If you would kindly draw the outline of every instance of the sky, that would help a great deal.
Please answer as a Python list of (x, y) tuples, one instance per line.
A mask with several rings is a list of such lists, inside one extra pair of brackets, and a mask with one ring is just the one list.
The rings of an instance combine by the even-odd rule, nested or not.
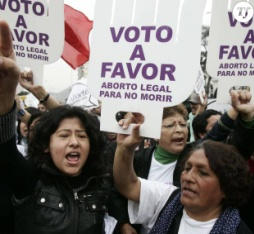
[[(69, 87), (76, 81), (77, 77), (77, 71), (72, 69), (72, 68), (61, 59), (60, 59), (56, 62), (48, 65), (44, 65), (43, 84), (46, 89), (50, 92), (55, 92), (53, 93), (60, 92)], [(84, 13), (89, 19), (93, 20), (94, 12), (95, 0), (64, 0), (64, 3), (69, 5), (78, 10)], [(212, 2), (212, 0), (207, 0), (207, 5), (204, 16), (204, 20), (203, 23), (207, 25), (208, 23), (209, 25), (210, 14), (210, 10)]]

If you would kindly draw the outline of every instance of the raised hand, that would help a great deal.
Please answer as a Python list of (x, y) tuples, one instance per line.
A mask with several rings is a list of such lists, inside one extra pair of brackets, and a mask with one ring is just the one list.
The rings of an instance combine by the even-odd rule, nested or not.
[(33, 73), (30, 69), (29, 71), (22, 71), (20, 77), (19, 82), (21, 86), (29, 91), (31, 91), (34, 87)]
[(208, 100), (208, 98), (205, 92), (202, 94), (201, 103), (202, 104), (198, 104), (198, 109), (197, 107), (196, 115), (200, 114), (200, 113), (204, 112), (207, 106)]
[(122, 147), (121, 148), (130, 152), (134, 151), (137, 146), (141, 143), (142, 137), (140, 137), (139, 130), (140, 126), (141, 125), (137, 124), (133, 126), (132, 130), (130, 135), (122, 134), (118, 134), (117, 137), (117, 141), (118, 147)]
[(119, 125), (124, 129), (128, 129), (129, 125), (133, 123), (137, 124), (141, 124), (144, 123), (144, 116), (142, 114), (135, 112), (127, 112), (124, 116), (124, 118), (119, 121)]
[(12, 43), (12, 38), (10, 29), (8, 25), (5, 21), (0, 20), (0, 103), (1, 101), (0, 108), (0, 115), (2, 115), (8, 113), (11, 109), (14, 103), (16, 90), (17, 85), (20, 74), (20, 71), (15, 61), (15, 57), (13, 48)]
[(140, 126), (144, 121), (144, 117), (142, 114), (138, 113), (135, 113), (129, 112), (125, 114), (124, 119), (122, 119), (118, 122), (121, 127), (125, 130), (129, 128), (131, 124), (135, 124), (132, 126), (132, 130), (130, 135), (124, 134), (118, 134), (117, 138), (117, 142), (119, 146), (123, 146), (127, 148), (125, 149), (133, 150), (139, 145), (142, 139), (139, 134)]
[(252, 97), (250, 92), (246, 90), (239, 90), (235, 91), (231, 91), (231, 98), (232, 106), (240, 113), (243, 120), (250, 121), (254, 119), (254, 103), (251, 103), (251, 99)]
[(43, 99), (48, 93), (47, 92), (44, 88), (43, 86), (39, 85), (34, 85), (34, 79), (33, 72), (30, 70), (26, 70), (28, 71), (22, 71), (19, 80), (19, 82), (22, 87), (26, 89), (30, 92), (39, 100)]
[[(139, 145), (142, 139), (139, 133), (140, 124), (135, 124), (133, 127), (130, 135), (122, 134), (117, 134), (117, 147), (115, 153), (113, 170), (115, 186), (122, 195), (131, 200), (135, 201), (139, 201), (140, 193), (140, 186), (141, 188), (140, 182), (135, 173), (132, 165), (133, 165), (134, 152), (135, 148)], [(123, 118), (119, 123), (120, 126), (125, 123)], [(126, 232), (129, 233), (131, 232)]]
[[(24, 88), (28, 90), (30, 92), (40, 101), (46, 99), (44, 98), (48, 96), (48, 93), (42, 85), (35, 85), (34, 82), (34, 78), (32, 70), (22, 71), (19, 80), (20, 85)], [(50, 95), (47, 99), (47, 101), (43, 103), (46, 107), (47, 109), (51, 109), (59, 106), (60, 104), (56, 99), (51, 96)]]

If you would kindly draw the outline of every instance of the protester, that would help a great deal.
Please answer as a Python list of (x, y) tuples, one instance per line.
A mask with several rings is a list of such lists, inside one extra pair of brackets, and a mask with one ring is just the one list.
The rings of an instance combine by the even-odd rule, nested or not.
[(179, 163), (184, 153), (181, 152), (189, 150), (189, 146), (186, 146), (188, 133), (187, 120), (187, 112), (183, 104), (177, 106), (166, 108), (164, 108), (162, 120), (161, 135), (157, 145), (156, 143), (150, 147), (141, 149), (135, 152), (135, 160), (134, 167), (136, 172), (140, 177), (145, 178), (152, 180), (158, 181), (169, 184), (179, 184), (179, 175), (177, 168), (179, 167)]
[[(12, 48), (12, 44), (8, 41), (12, 41), (11, 35), (9, 34), (9, 30), (5, 28), (5, 24), (3, 29), (1, 26), (2, 31), (0, 31), (1, 40), (0, 41), (0, 54), (1, 58), (0, 69), (0, 98), (1, 102), (0, 109), (0, 115), (6, 113), (6, 110), (11, 109), (13, 105), (13, 102), (10, 104), (8, 99), (6, 95), (10, 95), (12, 101), (15, 97), (15, 92), (17, 80), (17, 75), (19, 74), (19, 70), (14, 66), (14, 62), (11, 60), (15, 57)], [(6, 182), (6, 176), (9, 171), (7, 167), (4, 163), (0, 162), (0, 184), (1, 188), (0, 199), (0, 203), (1, 207), (0, 212), (0, 222), (1, 232), (6, 233), (12, 233), (13, 225), (13, 218), (11, 202), (11, 197), (12, 192), (10, 188)], [(5, 85), (6, 79), (8, 75), (15, 78), (9, 80), (10, 85), (8, 86)], [(14, 129), (10, 129), (10, 133), (13, 134), (15, 131), (15, 127)], [(2, 131), (4, 126), (0, 125), (0, 134)], [(7, 67), (11, 74), (5, 73)], [(13, 117), (12, 123), (15, 124), (15, 117)], [(1, 137), (0, 138), (1, 141), (6, 140)], [(5, 152), (1, 152), (1, 156), (3, 156)], [(7, 35), (5, 34), (7, 30)]]
[[(119, 207), (121, 200), (113, 190), (111, 178), (104, 165), (102, 152), (104, 148), (103, 138), (96, 121), (94, 117), (79, 108), (74, 107), (62, 106), (44, 114), (35, 125), (28, 149), (30, 160), (26, 160), (21, 156), (16, 147), (15, 134), (16, 109), (14, 100), (16, 88), (20, 72), (14, 60), (14, 55), (12, 45), (12, 39), (9, 27), (4, 21), (0, 21), (0, 52), (1, 56), (0, 71), (0, 96), (1, 100), (0, 111), (0, 149), (2, 156), (0, 160), (1, 170), (6, 173), (4, 181), (14, 194), (15, 214), (15, 234), (33, 233), (44, 234), (97, 233), (104, 233), (104, 213), (108, 212), (120, 221), (124, 214), (119, 212)], [(50, 97), (44, 94), (43, 100), (48, 101)]]
[(41, 115), (41, 112), (37, 109), (33, 107), (28, 107), (25, 109), (18, 105), (17, 99), (16, 97), (17, 109), (17, 119), (18, 117), (17, 124), (17, 147), (18, 149), (25, 158), (27, 155), (27, 150), (30, 128), (31, 122), (32, 124), (31, 119), (34, 119), (35, 115), (37, 117)]
[(34, 127), (37, 122), (42, 114), (43, 113), (36, 109), (39, 112), (35, 112), (31, 114), (29, 114), (29, 118), (27, 124), (23, 123), (22, 121), (18, 120), (18, 123), (24, 124), (26, 126), (27, 132), (25, 140), (26, 141), (22, 144), (24, 145), (18, 144), (17, 143), (17, 148), (19, 152), (23, 155), (24, 158), (28, 159), (28, 144), (30, 139), (32, 138), (33, 130)]
[[(51, 138), (57, 133), (57, 129), (62, 127), (67, 120), (73, 120), (74, 122), (70, 121), (70, 123), (73, 123), (70, 128), (73, 130), (76, 126), (86, 133), (87, 133), (87, 121), (82, 122), (82, 119), (74, 114), (75, 110), (71, 108), (72, 111), (69, 112), (71, 116), (71, 119), (68, 113), (67, 116), (61, 115), (57, 112), (51, 112), (47, 114), (48, 118), (48, 123), (53, 119), (60, 118), (55, 123), (56, 126), (52, 127), (52, 132), (46, 137), (48, 137), (47, 141), (43, 142), (41, 137), (43, 132), (47, 131), (51, 125), (47, 125), (44, 117), (38, 122), (38, 126), (35, 127), (36, 131), (35, 132), (34, 144), (31, 143), (31, 152), (37, 152), (35, 153), (30, 153), (32, 159), (26, 165), (26, 163), (22, 161), (22, 165), (24, 164), (26, 168), (24, 175), (20, 172), (20, 175), (14, 179), (9, 177), (8, 180), (14, 190), (15, 198), (16, 196), (15, 202), (18, 208), (17, 216), (18, 218), (22, 217), (23, 221), (20, 221), (20, 226), (24, 228), (29, 228), (30, 223), (28, 221), (24, 222), (26, 216), (22, 216), (22, 212), (19, 212), (23, 207), (28, 206), (28, 209), (35, 210), (30, 204), (34, 204), (26, 201), (33, 201), (29, 195), (33, 194), (40, 189), (39, 185), (42, 186), (46, 185), (48, 190), (48, 185), (50, 190), (54, 187), (56, 183), (51, 185), (52, 181), (47, 181), (51, 178), (56, 171), (59, 176), (68, 177), (67, 181), (68, 180), (71, 185), (70, 187), (83, 186), (80, 181), (82, 175), (85, 175), (85, 179), (89, 180), (87, 177), (91, 176), (86, 174), (87, 173), (89, 174), (86, 169), (88, 165), (87, 164), (89, 160), (90, 156), (89, 155), (87, 161), (84, 162), (84, 166), (76, 176), (75, 174), (75, 179), (70, 179), (70, 182), (68, 176), (66, 176), (66, 173), (62, 171), (62, 168), (57, 168), (61, 166), (61, 162), (55, 162), (53, 156), (53, 152), (58, 149), (59, 145), (55, 143), (53, 148), (50, 147), (53, 141)], [(17, 153), (14, 149), (13, 146), (9, 145), (11, 149), (12, 153), (7, 146), (10, 142), (14, 136), (12, 127), (14, 117), (15, 107), (12, 97), (14, 91), (12, 90), (15, 85), (15, 81), (20, 74), (17, 68), (13, 62), (13, 61), (9, 59), (13, 57), (11, 48), (7, 42), (7, 47), (0, 48), (0, 50), (4, 50), (2, 52), (3, 56), (4, 54), (2, 68), (0, 67), (0, 72), (3, 76), (0, 76), (0, 96), (3, 101), (3, 105), (0, 109), (0, 125), (1, 129), (0, 134), (2, 134), (0, 137), (0, 144), (3, 149), (4, 154), (9, 155), (12, 157), (15, 157), (15, 159), (21, 160)], [(183, 152), (186, 148), (185, 136), (184, 134), (179, 137), (178, 135), (176, 138), (172, 137), (176, 147), (171, 151), (177, 150), (180, 154), (184, 155)], [(40, 93), (40, 98), (38, 95), (39, 100), (43, 103), (50, 103), (51, 97), (45, 90)], [(15, 187), (17, 184), (15, 182), (17, 178), (25, 178), (25, 188), (24, 192), (25, 194)], [(39, 194), (38, 197), (34, 197), (33, 199), (37, 198), (37, 202), (45, 209), (51, 208), (44, 204), (45, 197), (39, 197)], [(66, 156), (71, 163), (77, 159), (79, 160), (79, 156), (75, 153), (68, 156)], [(180, 172), (180, 162), (178, 165), (179, 159), (182, 157), (175, 157), (174, 161), (175, 165), (178, 164), (177, 169), (179, 169), (174, 171), (175, 167), (174, 165), (173, 174), (176, 171)], [(163, 151), (159, 152), (159, 147), (157, 147), (158, 151), (157, 159), (164, 161), (165, 157), (162, 157), (165, 156)], [(90, 155), (90, 151), (92, 151), (92, 145), (90, 137), (91, 137), (88, 133), (86, 137), (87, 137), (89, 142), (88, 147), (89, 149), (87, 154)], [(63, 206), (62, 200), (58, 200), (61, 202), (56, 203), (52, 208), (59, 211), (61, 210), (59, 206)], [(173, 129), (178, 129), (179, 127), (183, 127), (181, 121), (174, 123)], [(160, 139), (161, 143), (158, 144), (164, 145), (167, 149), (167, 143), (165, 140), (164, 144), (162, 141), (166, 139), (168, 132), (165, 132), (165, 138)], [(51, 173), (49, 177), (45, 179), (44, 173), (46, 172), (44, 167), (46, 167), (46, 171), (49, 167)], [(13, 165), (15, 161), (14, 159), (11, 163), (7, 160), (8, 161), (3, 161), (3, 165)], [(63, 182), (59, 180), (57, 185), (67, 190), (69, 188), (65, 188)], [(32, 150), (33, 148), (38, 147), (38, 144), (43, 144), (39, 147), (43, 147), (38, 151)], [(86, 118), (90, 119), (88, 120), (94, 121), (92, 125), (97, 126), (96, 121), (92, 120), (91, 116)], [(36, 185), (35, 190), (31, 191), (31, 187), (28, 186), (28, 184), (32, 185)], [(59, 107), (58, 110), (64, 112), (66, 107)], [(164, 124), (163, 128), (171, 128), (168, 124)], [(18, 174), (22, 167), (18, 167), (19, 169), (14, 172)], [(9, 172), (7, 169), (7, 173), (13, 173), (13, 167)], [(2, 87), (4, 88), (8, 87), (8, 94)], [(44, 233), (38, 229), (34, 229), (40, 233)], [(33, 217), (29, 216), (31, 221), (32, 218), (36, 217), (36, 215)], [(46, 156), (48, 157), (37, 157), (42, 155)], [(64, 204), (64, 208), (69, 207)], [(48, 216), (47, 214), (46, 221), (48, 221)], [(145, 167), (150, 170), (150, 164), (149, 167)], [(100, 218), (99, 222), (103, 223)], [(53, 117), (52, 113), (56, 113)], [(100, 135), (98, 131), (94, 131)], [(27, 198), (27, 200), (23, 200), (23, 198)], [(108, 205), (109, 209), (112, 206)], [(108, 181), (110, 184), (110, 177)], [(101, 143), (100, 147), (103, 148)], [(7, 80), (9, 77), (9, 83)], [(107, 187), (111, 189), (111, 186)], [(87, 114), (81, 112), (85, 115)], [(173, 136), (174, 133), (170, 135)], [(170, 145), (174, 146), (174, 144)], [(24, 209), (22, 210), (28, 211)], [(22, 175), (23, 177), (19, 176)], [(75, 130), (74, 133), (75, 136)]]
[(17, 144), (25, 147), (27, 144), (27, 138), (28, 132), (27, 125), (23, 122), (20, 120), (18, 120), (17, 127)]
[[(186, 111), (182, 105), (181, 105), (164, 109), (161, 136), (158, 142), (158, 145), (141, 151), (135, 151), (134, 164), (134, 169), (138, 177), (165, 183), (172, 184), (172, 180), (175, 186), (180, 186), (180, 166), (185, 156), (194, 144), (186, 144), (187, 132), (187, 126), (184, 127), (184, 121), (186, 118)], [(202, 140), (209, 139), (219, 141), (224, 141), (230, 134), (232, 137), (230, 143), (236, 146), (238, 150), (242, 153), (245, 158), (247, 158), (253, 153), (254, 149), (252, 141), (254, 141), (254, 137), (253, 130), (242, 120), (252, 121), (253, 117), (251, 117), (254, 112), (253, 104), (250, 103), (251, 97), (249, 93), (241, 92), (231, 92), (233, 107), (229, 109), (213, 127)], [(129, 119), (122, 119), (126, 129), (130, 121)], [(131, 120), (137, 123), (141, 122), (136, 120), (135, 117)], [(167, 128), (164, 126), (170, 126), (172, 123), (172, 128)], [(244, 113), (247, 106), (246, 116)], [(175, 156), (173, 161), (171, 155)], [(242, 139), (245, 139), (245, 143), (243, 143)], [(141, 229), (142, 232), (145, 231)]]
[[(95, 124), (95, 120), (88, 114), (78, 108), (62, 106), (57, 108), (46, 114), (40, 117), (39, 121), (35, 126), (32, 138), (29, 145), (28, 152), (31, 159), (28, 163), (21, 161), (19, 154), (15, 150), (15, 145), (13, 145), (11, 140), (6, 143), (1, 144), (1, 151), (7, 156), (0, 159), (12, 169), (7, 180), (13, 189), (15, 197), (15, 204), (17, 212), (15, 223), (15, 233), (71, 233), (76, 224), (82, 232), (95, 233), (101, 233), (104, 227), (103, 215), (107, 210), (112, 215), (116, 216), (117, 209), (109, 202), (115, 202), (111, 195), (111, 186), (110, 179), (102, 165), (104, 165), (101, 152), (103, 148), (102, 136), (100, 136), (98, 125)], [(79, 216), (79, 221), (74, 220), (76, 216)], [(5, 134), (4, 130), (1, 134)]]
[(205, 110), (205, 111), (195, 116), (192, 123), (193, 131), (195, 139), (195, 141), (201, 139), (212, 129), (216, 122), (220, 119), (222, 114), (219, 112), (215, 110), (211, 109), (207, 110)]
[(39, 103), (38, 106), (38, 110), (42, 112), (48, 111), (47, 110), (46, 106), (42, 103)]
[[(146, 149), (135, 152), (134, 167), (135, 171), (139, 177), (160, 182), (173, 184), (179, 187), (180, 183), (180, 167), (182, 159), (194, 144), (187, 144), (188, 129), (187, 124), (187, 112), (183, 104), (177, 105), (178, 106), (164, 108), (162, 120), (161, 135), (157, 145), (155, 145)], [(202, 140), (209, 139), (219, 141), (224, 141), (233, 130), (234, 121), (237, 117), (236, 111), (232, 108), (224, 114), (220, 121), (216, 123), (211, 130), (206, 135)]]
[(182, 234), (197, 234), (220, 233), (227, 234), (231, 233), (246, 234), (252, 233), (245, 224), (241, 221), (237, 207), (241, 203), (246, 199), (249, 189), (250, 178), (246, 164), (240, 155), (230, 146), (222, 143), (210, 141), (206, 141), (192, 150), (182, 164), (184, 165), (181, 175), (181, 191), (172, 185), (168, 185), (152, 181), (141, 179), (137, 177), (133, 168), (134, 149), (140, 143), (139, 128), (139, 124), (133, 128), (131, 136), (119, 134), (117, 140), (118, 144), (115, 157), (114, 166), (114, 179), (117, 188), (125, 197), (129, 199), (128, 208), (130, 219), (132, 223), (144, 224), (145, 228), (143, 233), (159, 234), (173, 234), (177, 233)]
[[(235, 145), (242, 155), (246, 161), (249, 160), (254, 153), (254, 143), (253, 145), (254, 139), (254, 104), (249, 104), (247, 100), (251, 100), (251, 94), (247, 91), (243, 91), (244, 95), (241, 96), (241, 98), (238, 98), (239, 93), (243, 93), (239, 91), (233, 91), (235, 95), (234, 97), (233, 104), (234, 107), (240, 114), (237, 119), (235, 127), (235, 131), (233, 131), (232, 136), (230, 140), (231, 144)], [(247, 204), (241, 208), (240, 213), (242, 218), (245, 222), (251, 229), (254, 233), (254, 225), (252, 216), (252, 212), (254, 208), (254, 178), (252, 178), (252, 193), (249, 199)], [(239, 105), (240, 99), (243, 104)]]
[(38, 100), (39, 101), (38, 108), (41, 112), (40, 108), (42, 108), (39, 106), (44, 106), (43, 111), (45, 111), (44, 109), (48, 110), (60, 106), (60, 103), (51, 95), (47, 92), (43, 86), (39, 85), (35, 85), (34, 82), (33, 78), (33, 74), (32, 70), (28, 70), (30, 71), (24, 71), (20, 73), (20, 75), (19, 82), (22, 87), (26, 89), (34, 95)]
[(190, 134), (190, 138), (189, 142), (191, 142), (195, 141), (194, 135), (193, 128), (192, 124), (193, 120), (195, 117), (196, 116), (204, 111), (206, 107), (207, 102), (207, 98), (208, 97), (204, 96), (204, 101), (202, 104), (200, 97), (197, 93), (193, 92), (190, 96), (188, 100), (188, 101), (190, 105), (191, 111), (188, 116), (188, 122)]

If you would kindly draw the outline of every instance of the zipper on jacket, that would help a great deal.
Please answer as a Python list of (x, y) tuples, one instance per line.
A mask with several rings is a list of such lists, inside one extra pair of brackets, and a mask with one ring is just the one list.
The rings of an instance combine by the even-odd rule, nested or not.
[(78, 194), (77, 191), (74, 191), (74, 200), (79, 200)]
[(74, 224), (73, 229), (74, 227), (73, 234), (78, 234), (79, 232), (79, 212), (80, 214), (79, 207), (79, 199), (78, 192), (74, 190), (73, 192), (74, 200), (73, 213), (74, 211), (73, 218)]

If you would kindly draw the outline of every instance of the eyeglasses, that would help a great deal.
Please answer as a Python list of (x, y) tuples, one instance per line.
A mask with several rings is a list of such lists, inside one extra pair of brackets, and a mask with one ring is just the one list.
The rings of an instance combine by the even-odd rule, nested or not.
[(176, 128), (177, 124), (180, 128), (187, 128), (187, 123), (171, 123), (173, 124), (163, 125), (162, 126), (162, 127), (170, 129), (168, 128)]

